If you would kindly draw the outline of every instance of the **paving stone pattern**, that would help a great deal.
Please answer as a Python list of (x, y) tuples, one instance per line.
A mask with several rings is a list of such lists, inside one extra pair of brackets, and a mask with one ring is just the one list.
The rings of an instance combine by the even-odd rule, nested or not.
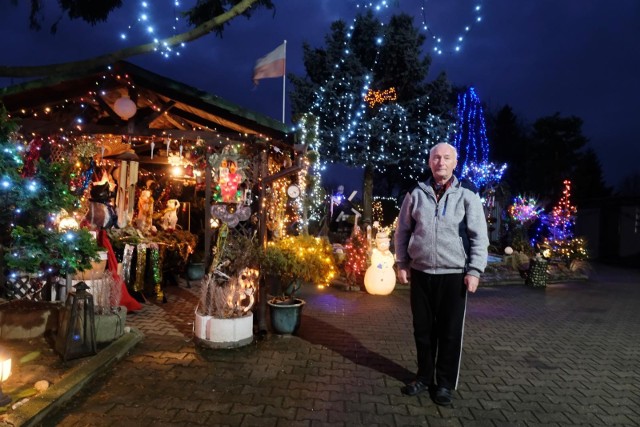
[(400, 387), (413, 376), (416, 366), (407, 288), (398, 288), (388, 297), (331, 288), (322, 290), (307, 286), (302, 293), (307, 302), (298, 336), (282, 337), (270, 334), (248, 346), (233, 350), (206, 350), (195, 346), (191, 335), (199, 287), (171, 286), (166, 289), (168, 303), (149, 302), (141, 312), (127, 316), (127, 323), (143, 331), (145, 338), (130, 354), (83, 391), (65, 408), (47, 421), (46, 425), (71, 426), (496, 426), (640, 426), (640, 271), (597, 266), (591, 281), (553, 284), (543, 289), (514, 285), (485, 287), (469, 297), (460, 384), (452, 408), (437, 407), (426, 394), (411, 398), (400, 394)]

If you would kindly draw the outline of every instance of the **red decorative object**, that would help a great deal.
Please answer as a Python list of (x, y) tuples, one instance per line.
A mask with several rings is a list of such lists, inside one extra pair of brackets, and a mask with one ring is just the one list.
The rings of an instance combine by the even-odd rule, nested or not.
[(108, 254), (107, 267), (112, 274), (117, 283), (120, 283), (122, 291), (121, 296), (120, 304), (126, 307), (128, 312), (141, 310), (142, 308), (141, 304), (130, 295), (124, 282), (117, 272), (117, 260), (105, 229), (101, 229), (98, 233), (98, 244), (106, 249)]
[(34, 176), (36, 173), (36, 165), (40, 157), (40, 152), (43, 142), (41, 138), (37, 137), (30, 141), (24, 159), (24, 165), (22, 171), (22, 178), (28, 178)]

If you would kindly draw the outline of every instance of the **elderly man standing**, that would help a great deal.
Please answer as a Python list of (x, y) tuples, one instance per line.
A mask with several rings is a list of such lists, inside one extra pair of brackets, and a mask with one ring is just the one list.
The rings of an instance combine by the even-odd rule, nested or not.
[(410, 297), (418, 366), (416, 379), (402, 388), (402, 393), (412, 396), (431, 389), (435, 403), (444, 406), (451, 405), (453, 401), (452, 391), (457, 388), (461, 356), (467, 296), (468, 292), (475, 292), (487, 262), (488, 234), (482, 203), (476, 192), (452, 175), (457, 163), (457, 150), (449, 143), (438, 143), (430, 150), (429, 165), (433, 176), (425, 182), (421, 182), (405, 196), (400, 212), (395, 237), (395, 247), (399, 281), (405, 284), (410, 280)]

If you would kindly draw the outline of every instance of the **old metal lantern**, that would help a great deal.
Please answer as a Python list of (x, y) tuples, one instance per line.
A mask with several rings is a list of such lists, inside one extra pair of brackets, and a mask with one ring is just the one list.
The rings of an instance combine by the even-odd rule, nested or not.
[(94, 311), (94, 303), (92, 294), (88, 292), (89, 286), (83, 281), (74, 285), (75, 293), (70, 293), (67, 297), (64, 309), (61, 313), (56, 345), (57, 351), (61, 354), (64, 361), (71, 359), (92, 355), (97, 353)]

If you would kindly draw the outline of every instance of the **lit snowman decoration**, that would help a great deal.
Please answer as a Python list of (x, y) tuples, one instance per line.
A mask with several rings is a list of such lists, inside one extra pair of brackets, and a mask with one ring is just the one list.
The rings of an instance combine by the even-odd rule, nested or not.
[(394, 257), (389, 249), (390, 245), (390, 240), (387, 232), (377, 232), (375, 240), (375, 246), (372, 250), (371, 263), (365, 274), (364, 281), (365, 287), (368, 293), (375, 295), (388, 295), (394, 290), (396, 282), (396, 275), (393, 268), (394, 262)]

